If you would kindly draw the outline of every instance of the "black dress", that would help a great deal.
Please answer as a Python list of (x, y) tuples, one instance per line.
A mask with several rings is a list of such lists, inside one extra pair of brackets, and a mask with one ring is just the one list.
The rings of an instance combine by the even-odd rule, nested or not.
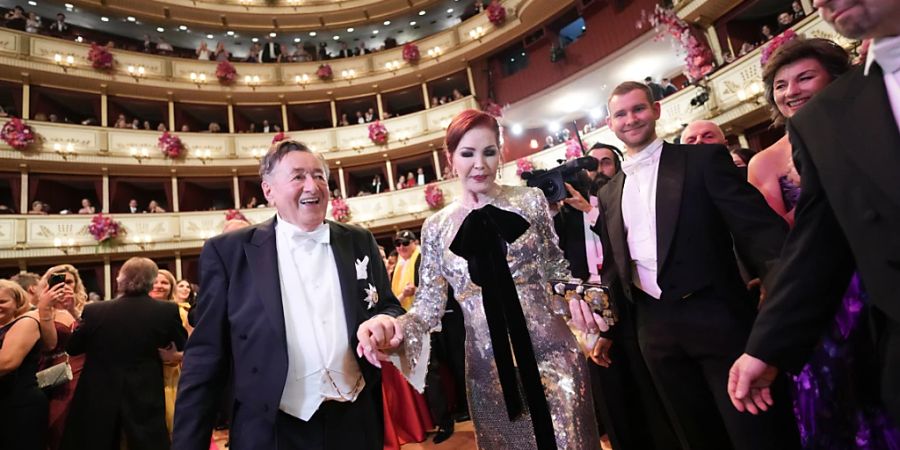
[[(38, 387), (35, 375), (37, 371), (40, 357), (40, 340), (38, 340), (16, 369), (0, 377), (0, 449), (9, 450), (44, 450), (44, 438), (46, 434), (48, 415), (48, 399)], [(28, 316), (23, 316), (0, 328), (0, 349), (7, 333), (18, 320), (38, 320)]]

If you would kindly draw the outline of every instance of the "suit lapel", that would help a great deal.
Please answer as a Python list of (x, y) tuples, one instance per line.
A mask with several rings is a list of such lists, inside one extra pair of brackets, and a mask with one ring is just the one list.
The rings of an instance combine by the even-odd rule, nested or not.
[(333, 222), (328, 221), (330, 229), (330, 240), (340, 282), (348, 333), (349, 342), (353, 342), (359, 321), (359, 310), (362, 300), (358, 295), (355, 261), (353, 238), (347, 229)]
[(615, 264), (624, 284), (631, 285), (630, 255), (627, 246), (627, 240), (621, 206), (621, 202), (625, 177), (624, 172), (620, 172), (609, 181), (601, 190), (599, 194), (602, 199), (601, 203), (606, 206), (603, 212)]
[(275, 234), (275, 219), (273, 218), (259, 226), (252, 236), (250, 242), (244, 243), (244, 251), (248, 261), (248, 267), (254, 272), (249, 278), (254, 285), (253, 291), (257, 292), (264, 307), (265, 313), (280, 338), (285, 340), (285, 329), (280, 280), (279, 276), (277, 252)]
[[(900, 135), (885, 86), (881, 68), (875, 63), (871, 68), (868, 76), (863, 75), (861, 68), (853, 73), (856, 78), (845, 84), (847, 88), (842, 99), (835, 99), (838, 103), (828, 111), (843, 111), (843, 119), (838, 123), (845, 123), (849, 125), (841, 128), (848, 133), (839, 133), (842, 138), (839, 150), (851, 153), (850, 159), (880, 187), (900, 207), (900, 190), (896, 189), (897, 173), (900, 168)], [(822, 152), (820, 157), (828, 157)]]
[(661, 273), (672, 243), (676, 229), (682, 196), (685, 172), (686, 156), (683, 149), (664, 142), (660, 159), (657, 177), (656, 208), (657, 234), (657, 272)]

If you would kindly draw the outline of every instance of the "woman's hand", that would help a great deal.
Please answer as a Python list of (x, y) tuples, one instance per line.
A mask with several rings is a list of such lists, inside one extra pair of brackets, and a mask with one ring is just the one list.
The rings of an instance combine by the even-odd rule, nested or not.
[(592, 311), (590, 307), (585, 301), (572, 299), (569, 303), (569, 307), (572, 318), (571, 320), (574, 327), (585, 334), (597, 334), (608, 331), (609, 327), (605, 320), (596, 313)]
[(158, 351), (160, 357), (163, 363), (167, 365), (175, 365), (181, 362), (183, 358), (183, 353), (178, 351), (173, 341), (169, 343), (171, 344), (163, 348), (159, 348)]
[(357, 349), (357, 355), (361, 357), (364, 356), (372, 365), (381, 368), (381, 361), (387, 360), (387, 355), (382, 350), (397, 348), (403, 340), (403, 335), (398, 322), (396, 318), (383, 314), (379, 314), (361, 324), (358, 330), (357, 335), (359, 342)]
[(65, 283), (60, 283), (52, 287), (48, 286), (47, 281), (41, 281), (37, 287), (38, 292), (37, 296), (38, 298), (37, 305), (38, 311), (42, 317), (47, 316), (52, 316), (53, 310), (56, 304), (62, 301), (65, 295)]

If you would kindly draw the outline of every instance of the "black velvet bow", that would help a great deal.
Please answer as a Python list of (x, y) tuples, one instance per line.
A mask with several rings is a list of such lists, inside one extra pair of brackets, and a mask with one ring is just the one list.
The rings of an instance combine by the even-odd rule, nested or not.
[(511, 273), (506, 258), (508, 244), (513, 242), (528, 230), (530, 224), (517, 214), (486, 205), (482, 208), (471, 211), (462, 224), (450, 246), (450, 250), (467, 261), (469, 273), (473, 282), (482, 288), (483, 305), (491, 339), (495, 361), (509, 419), (513, 420), (523, 413), (523, 404), (518, 387), (517, 377), (521, 380), (539, 449), (556, 449), (554, 430), (525, 318)]

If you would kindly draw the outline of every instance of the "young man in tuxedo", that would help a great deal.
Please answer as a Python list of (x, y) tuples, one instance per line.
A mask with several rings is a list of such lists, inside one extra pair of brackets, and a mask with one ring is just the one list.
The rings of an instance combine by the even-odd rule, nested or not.
[(598, 192), (608, 238), (602, 275), (606, 283), (615, 281), (634, 304), (637, 339), (650, 372), (683, 447), (694, 449), (798, 449), (800, 441), (787, 399), (786, 380), (780, 380), (778, 395), (785, 396), (777, 412), (763, 417), (737, 414), (724, 391), (731, 361), (742, 352), (754, 318), (758, 299), (751, 298), (739, 275), (732, 247), (736, 246), (755, 276), (764, 276), (779, 254), (788, 225), (768, 207), (760, 193), (742, 178), (723, 145), (671, 145), (658, 138), (654, 129), (661, 109), (646, 84), (626, 81), (615, 88), (608, 102), (610, 114), (606, 122), (626, 147), (627, 155), (620, 172)]
[[(327, 162), (299, 142), (287, 140), (274, 145), (260, 163), (263, 193), (278, 214), (266, 222), (223, 234), (207, 241), (200, 256), (201, 288), (197, 305), (199, 320), (185, 351), (176, 407), (173, 448), (179, 450), (208, 450), (219, 399), (230, 372), (234, 397), (230, 442), (233, 448), (246, 449), (313, 450), (382, 449), (384, 429), (380, 370), (355, 354), (357, 326), (367, 319), (394, 316), (404, 313), (393, 294), (374, 236), (364, 228), (324, 220), (329, 199)], [(382, 326), (379, 330), (388, 341), (394, 336), (394, 327)]]
[[(619, 321), (602, 337), (596, 349), (595, 364), (590, 365), (594, 399), (598, 422), (613, 448), (621, 450), (654, 448), (667, 449), (677, 448), (678, 444), (642, 357), (635, 337), (632, 307), (626, 300), (617, 303)], [(579, 189), (567, 184), (570, 195), (554, 217), (554, 227), (573, 276), (587, 282), (602, 283), (600, 273), (603, 263), (603, 244), (601, 238), (603, 222), (596, 195), (600, 188), (621, 170), (621, 150), (611, 145), (596, 142), (587, 154), (598, 161), (597, 171), (587, 172)], [(622, 296), (618, 290), (612, 296)]]
[(795, 216), (795, 226), (784, 249), (779, 274), (753, 328), (746, 351), (732, 366), (728, 391), (736, 408), (756, 414), (779, 403), (771, 396), (771, 381), (780, 370), (798, 372), (833, 319), (853, 272), (857, 270), (869, 295), (870, 308), (868, 318), (874, 339), (881, 398), (896, 425), (900, 426), (900, 275), (900, 184), (896, 175), (900, 168), (900, 2), (893, 0), (815, 0), (814, 5), (839, 33), (851, 39), (873, 38), (866, 62), (834, 81), (787, 122), (795, 164), (801, 176), (801, 194)]
[(262, 51), (261, 62), (269, 63), (272, 62), (279, 62), (279, 56), (281, 55), (281, 51), (280, 44), (276, 43), (272, 37), (268, 37), (266, 42), (263, 46)]

